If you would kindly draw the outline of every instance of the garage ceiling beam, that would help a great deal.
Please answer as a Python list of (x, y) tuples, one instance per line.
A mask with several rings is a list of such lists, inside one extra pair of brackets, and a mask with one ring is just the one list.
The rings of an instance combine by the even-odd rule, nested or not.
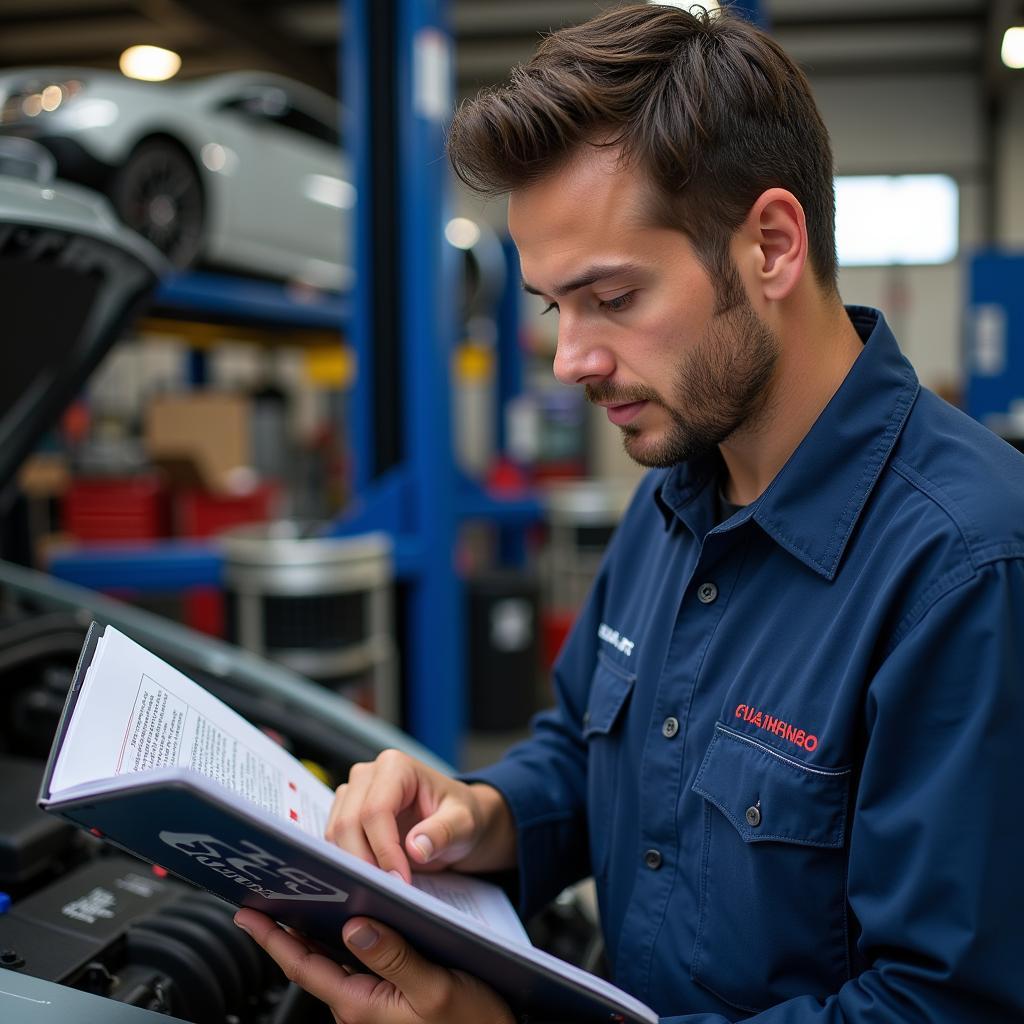
[(308, 48), (290, 40), (271, 23), (252, 16), (252, 12), (234, 0), (217, 0), (216, 4), (205, 0), (159, 0), (147, 5), (155, 15), (162, 9), (172, 12), (176, 11), (200, 22), (235, 45), (242, 44), (252, 48), (274, 64), (276, 69), (330, 94), (336, 94), (337, 86), (333, 62), (325, 62), (311, 56)]

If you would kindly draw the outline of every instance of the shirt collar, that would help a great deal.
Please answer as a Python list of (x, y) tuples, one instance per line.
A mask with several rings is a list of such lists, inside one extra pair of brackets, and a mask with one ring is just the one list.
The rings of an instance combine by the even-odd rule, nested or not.
[[(868, 307), (848, 306), (846, 311), (865, 346), (840, 387), (798, 447), (763, 494), (748, 509), (750, 517), (783, 548), (825, 578), (833, 579), (847, 542), (902, 429), (920, 387), (915, 372), (901, 352), (881, 312)], [(716, 452), (707, 457), (683, 462), (669, 470), (654, 495), (668, 527), (674, 515), (687, 520), (698, 510), (689, 508), (722, 469), (721, 456)]]

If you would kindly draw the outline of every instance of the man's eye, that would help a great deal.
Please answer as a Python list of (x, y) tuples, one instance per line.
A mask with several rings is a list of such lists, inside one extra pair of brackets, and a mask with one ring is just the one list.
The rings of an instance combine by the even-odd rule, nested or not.
[(547, 314), (553, 310), (557, 312), (559, 307), (558, 307), (557, 303), (553, 302), (548, 305), (541, 311), (541, 315)]
[(617, 297), (599, 303), (600, 307), (605, 310), (614, 313), (622, 312), (630, 306), (634, 300), (635, 292), (631, 291)]

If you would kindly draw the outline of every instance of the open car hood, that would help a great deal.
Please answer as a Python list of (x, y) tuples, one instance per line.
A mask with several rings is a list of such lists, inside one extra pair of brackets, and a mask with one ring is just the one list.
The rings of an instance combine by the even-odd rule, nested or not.
[(135, 318), (169, 266), (157, 249), (119, 223), (101, 195), (64, 182), (49, 180), (45, 158), (33, 169), (30, 152), (20, 148), (14, 155), (6, 146), (14, 141), (21, 147), (27, 140), (0, 140), (0, 336), (3, 340), (3, 371), (0, 375), (0, 488), (9, 492), (16, 471), (82, 387), (90, 373)]

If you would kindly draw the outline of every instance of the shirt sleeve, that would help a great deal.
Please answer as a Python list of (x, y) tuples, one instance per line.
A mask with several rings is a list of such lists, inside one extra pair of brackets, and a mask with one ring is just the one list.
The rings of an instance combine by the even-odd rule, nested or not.
[[(864, 709), (865, 755), (855, 803), (849, 849), (848, 902), (860, 931), (856, 947), (864, 970), (827, 999), (794, 998), (744, 1020), (759, 1024), (875, 1024), (894, 1021), (936, 1024), (1008, 1024), (1024, 1020), (1024, 987), (1020, 984), (1024, 952), (1024, 891), (1019, 878), (1024, 859), (1024, 595), (1024, 560), (995, 561), (962, 578), (938, 582), (926, 607), (902, 630), (868, 685)], [(662, 1018), (663, 1024), (727, 1024), (725, 1016), (686, 1013)]]

